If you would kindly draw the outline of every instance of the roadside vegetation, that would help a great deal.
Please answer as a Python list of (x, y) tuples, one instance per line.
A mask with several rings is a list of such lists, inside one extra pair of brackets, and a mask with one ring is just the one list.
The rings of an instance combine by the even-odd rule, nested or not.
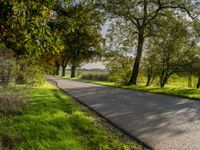
[(112, 87), (123, 88), (132, 90), (143, 91), (155, 93), (162, 94), (171, 95), (181, 97), (197, 100), (200, 100), (200, 89), (193, 88), (181, 87), (174, 86), (170, 85), (167, 86), (162, 88), (158, 86), (148, 86), (148, 87), (143, 84), (127, 86), (125, 85), (120, 85), (113, 82), (107, 81), (103, 81), (87, 80), (75, 78), (75, 79), (72, 80), (76, 80), (84, 82), (97, 84), (101, 85), (110, 86)]
[[(70, 78), (69, 75), (64, 77), (61, 78), (63, 78), (80, 81), (82, 82), (91, 83), (108, 86), (133, 90), (150, 92), (154, 93), (170, 95), (187, 98), (196, 100), (200, 100), (200, 89), (196, 88), (195, 86), (198, 81), (198, 79), (194, 77), (192, 77), (192, 81), (188, 80), (188, 78), (186, 77), (177, 78), (177, 76), (172, 76), (168, 83), (167, 83), (165, 87), (160, 87), (159, 85), (147, 86), (146, 87), (145, 79), (147, 79), (143, 76), (139, 77), (140, 83), (139, 83), (136, 85), (125, 85), (118, 82), (114, 82), (113, 80), (110, 80), (109, 75), (107, 72), (106, 75), (104, 70), (102, 73), (102, 74), (107, 76), (107, 80), (101, 80), (101, 78), (96, 78), (100, 72), (98, 73), (92, 72), (90, 70), (87, 76), (87, 72), (89, 71), (83, 71), (82, 74), (84, 75), (81, 75), (75, 78)], [(188, 83), (190, 86), (192, 87), (188, 87)], [(62, 76), (57, 76), (60, 77)], [(86, 79), (85, 77), (86, 75)]]
[[(65, 96), (56, 89), (48, 85), (43, 86), (46, 75), (52, 75), (66, 77), (66, 68), (70, 67), (70, 78), (79, 79), (79, 74), (83, 80), (89, 82), (137, 90), (176, 95), (194, 99), (200, 99), (199, 93), (200, 83), (200, 5), (199, 1), (189, 0), (175, 0), (171, 1), (163, 0), (94, 0), (44, 0), (40, 1), (14, 0), (0, 0), (0, 119), (0, 137), (2, 149), (12, 149), (15, 147), (22, 149), (118, 149), (131, 149), (132, 145), (123, 142), (113, 134), (96, 126), (95, 117), (90, 117), (80, 109), (70, 102), (70, 97), (65, 101)], [(101, 61), (106, 64), (106, 70), (97, 72), (99, 74), (81, 74), (80, 69), (84, 63)], [(106, 26), (107, 23), (108, 29), (106, 35), (102, 35), (102, 31)], [(133, 143), (133, 148), (136, 148)]]
[(133, 149), (138, 150), (143, 148), (137, 144), (137, 143), (127, 137), (123, 136), (120, 132), (106, 124), (106, 122), (102, 120), (85, 108), (81, 106), (70, 97), (66, 95), (58, 89), (52, 85), (47, 83), (42, 86), (32, 88), (28, 92), (29, 96), (27, 100), (28, 104), (27, 106), (21, 114), (13, 115), (0, 115), (0, 126), (1, 144), (1, 148), (6, 149), (52, 149), (83, 150), (94, 150), (92, 149), (101, 150), (109, 149), (112, 150), (128, 150)]

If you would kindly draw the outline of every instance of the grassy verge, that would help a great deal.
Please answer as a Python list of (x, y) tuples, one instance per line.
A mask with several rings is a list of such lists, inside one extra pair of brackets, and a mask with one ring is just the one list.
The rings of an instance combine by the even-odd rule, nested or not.
[[(84, 107), (80, 106), (71, 98), (60, 91), (55, 87), (49, 84), (46, 84), (42, 87), (38, 87), (31, 89), (30, 94), (30, 100), (29, 105), (26, 109), (23, 114), (14, 116), (12, 115), (8, 116), (0, 115), (0, 132), (1, 138), (3, 134), (8, 135), (7, 142), (9, 145), (9, 142), (17, 142), (17, 149), (30, 149), (41, 150), (45, 149), (52, 150), (116, 150), (143, 149), (136, 142), (123, 135), (119, 132), (115, 131), (117, 129), (110, 128), (106, 123), (102, 123), (103, 121), (97, 117)], [(16, 141), (13, 137), (18, 137)]]
[(112, 82), (99, 81), (89, 80), (85, 80), (76, 78), (72, 80), (76, 80), (84, 82), (97, 84), (102, 85), (116, 87), (127, 89), (141, 91), (151, 92), (154, 93), (170, 95), (186, 98), (192, 99), (195, 100), (200, 100), (200, 89), (189, 88), (185, 88), (174, 86), (167, 86), (163, 88), (161, 88), (157, 86), (151, 86), (147, 87), (144, 85), (130, 85), (132, 86), (117, 85), (116, 83)]

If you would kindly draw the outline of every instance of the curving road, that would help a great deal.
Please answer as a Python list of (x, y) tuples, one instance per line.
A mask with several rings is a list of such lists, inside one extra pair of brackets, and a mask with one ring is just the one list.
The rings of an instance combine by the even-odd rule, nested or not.
[(117, 126), (148, 145), (154, 149), (159, 150), (200, 150), (200, 102), (177, 97), (169, 96), (138, 91), (134, 91), (123, 89), (115, 88), (93, 84), (52, 77), (50, 77), (47, 79), (56, 82), (58, 87), (74, 97), (103, 116)]

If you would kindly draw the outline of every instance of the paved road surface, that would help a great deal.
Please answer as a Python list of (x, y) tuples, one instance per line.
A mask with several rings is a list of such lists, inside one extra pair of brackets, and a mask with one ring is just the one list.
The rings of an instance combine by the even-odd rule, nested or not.
[(163, 95), (148, 93), (149, 92), (132, 91), (124, 89), (120, 89), (109, 87), (93, 84), (85, 83), (52, 77), (48, 78), (57, 82), (57, 86), (65, 91), (77, 99), (102, 115), (116, 125), (128, 132), (132, 135), (153, 148), (157, 150), (200, 150), (200, 101), (194, 101), (176, 97)]

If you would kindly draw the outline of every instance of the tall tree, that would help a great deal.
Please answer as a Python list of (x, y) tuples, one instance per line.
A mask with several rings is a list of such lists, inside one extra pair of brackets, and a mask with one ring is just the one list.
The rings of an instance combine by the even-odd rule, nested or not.
[(64, 50), (60, 54), (61, 58), (60, 62), (62, 69), (62, 75), (65, 76), (65, 69), (67, 64), (70, 63), (71, 65), (71, 77), (74, 77), (76, 69), (83, 61), (87, 61), (98, 54), (101, 49), (102, 38), (100, 32), (103, 19), (102, 15), (96, 7), (92, 1), (84, 0), (77, 1), (75, 0), (69, 3), (61, 0), (57, 2), (54, 8), (56, 12), (56, 16), (51, 23), (51, 27), (55, 29), (61, 36), (64, 46)]
[(80, 0), (82, 1), (75, 1), (70, 5), (68, 10), (70, 26), (69, 27), (69, 32), (66, 33), (64, 39), (65, 46), (66, 50), (66, 53), (72, 66), (71, 67), (71, 77), (75, 77), (75, 73), (76, 69), (82, 62), (87, 61), (99, 54), (101, 50), (102, 38), (100, 32), (103, 21), (102, 15), (96, 7), (92, 1)]
[(0, 30), (0, 40), (5, 43), (7, 47), (13, 50), (17, 55), (28, 54), (36, 54), (44, 52), (48, 50), (55, 50), (56, 45), (57, 41), (55, 34), (57, 34), (52, 32), (47, 24), (52, 16), (52, 8), (54, 4), (51, 0), (37, 1), (31, 1), (23, 0), (17, 1), (5, 0), (0, 1), (0, 9), (1, 17), (0, 21), (1, 25)]
[[(153, 26), (152, 21), (158, 17), (162, 15), (165, 15), (165, 11), (167, 10), (176, 9), (177, 16), (184, 13), (184, 16), (189, 16), (195, 20), (197, 16), (196, 12), (200, 12), (195, 10), (195, 14), (192, 12), (195, 8), (199, 6), (199, 5), (198, 1), (187, 1), (187, 3), (183, 0), (175, 1), (177, 0), (172, 1), (164, 0), (97, 0), (96, 2), (98, 6), (102, 9), (103, 9), (109, 14), (116, 20), (119, 18), (124, 21), (127, 26), (131, 30), (129, 31), (134, 37), (136, 34), (137, 38), (137, 44), (135, 61), (134, 61), (132, 74), (130, 80), (129, 79), (129, 84), (136, 84), (142, 55), (145, 39), (150, 36), (151, 36), (151, 33), (148, 33), (147, 30), (149, 26)], [(195, 16), (194, 18), (193, 15)]]
[[(188, 23), (179, 19), (170, 17), (170, 23), (168, 18), (159, 19), (160, 29), (160, 31), (156, 37), (152, 37), (149, 41), (148, 43), (149, 47), (149, 57), (153, 57), (155, 59), (148, 59), (147, 58), (146, 63), (151, 63), (155, 65), (155, 69), (157, 70), (157, 75), (159, 76), (160, 84), (161, 87), (164, 87), (168, 80), (174, 73), (178, 73), (182, 71), (183, 71), (183, 69), (187, 64), (189, 55), (190, 57), (191, 46), (190, 48), (189, 34), (186, 28), (185, 29), (185, 24), (187, 24)], [(149, 62), (147, 61), (150, 60)]]

